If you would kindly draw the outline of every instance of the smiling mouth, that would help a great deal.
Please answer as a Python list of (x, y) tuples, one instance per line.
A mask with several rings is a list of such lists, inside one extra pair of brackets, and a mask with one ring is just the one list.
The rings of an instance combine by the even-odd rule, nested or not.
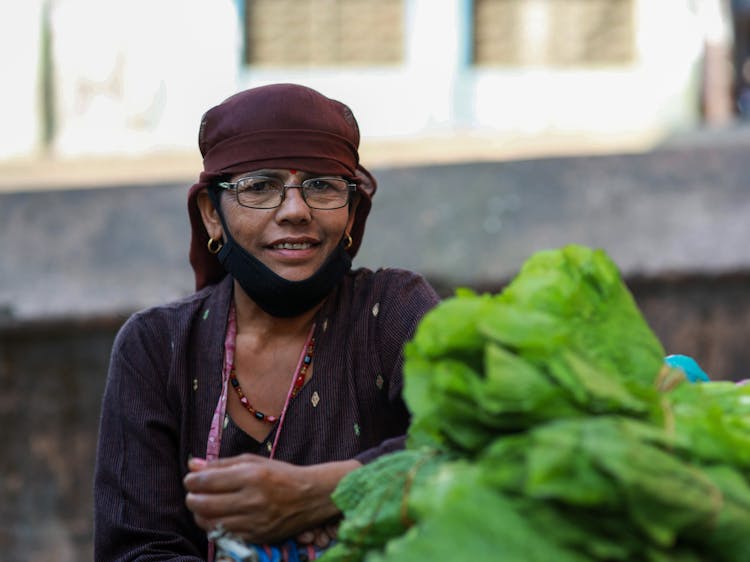
[(272, 246), (273, 249), (296, 250), (303, 250), (311, 248), (312, 244), (308, 242), (296, 243), (285, 242), (283, 243), (276, 244)]

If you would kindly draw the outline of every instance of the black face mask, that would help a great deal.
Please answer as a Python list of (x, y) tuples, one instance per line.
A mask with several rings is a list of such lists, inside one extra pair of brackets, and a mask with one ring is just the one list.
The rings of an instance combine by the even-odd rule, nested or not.
[(299, 281), (291, 281), (279, 276), (236, 242), (229, 231), (219, 205), (219, 196), (210, 188), (209, 193), (223, 225), (226, 241), (216, 256), (229, 274), (237, 281), (248, 296), (265, 312), (276, 317), (292, 317), (297, 316), (311, 309), (322, 301), (334, 288), (351, 268), (352, 259), (341, 242), (316, 272), (309, 278)]

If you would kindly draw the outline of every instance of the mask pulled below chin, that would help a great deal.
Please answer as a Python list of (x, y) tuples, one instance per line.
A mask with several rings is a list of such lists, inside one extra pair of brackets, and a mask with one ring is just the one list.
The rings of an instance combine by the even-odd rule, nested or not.
[(228, 273), (235, 279), (246, 294), (263, 310), (270, 315), (277, 317), (294, 317), (308, 311), (325, 299), (351, 268), (352, 260), (342, 243), (338, 244), (331, 254), (316, 272), (308, 278), (300, 281), (290, 281), (278, 275), (237, 243), (225, 229), (227, 239), (217, 256)]

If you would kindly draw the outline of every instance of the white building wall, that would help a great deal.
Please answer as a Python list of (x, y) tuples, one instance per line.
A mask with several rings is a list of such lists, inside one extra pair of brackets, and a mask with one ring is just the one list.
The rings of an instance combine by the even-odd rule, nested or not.
[(52, 13), (52, 30), (55, 41), (55, 76), (58, 116), (55, 153), (60, 156), (128, 154), (156, 150), (169, 150), (195, 147), (199, 120), (204, 110), (226, 97), (236, 89), (239, 60), (239, 31), (234, 2), (228, 0), (58, 0)]
[[(52, 0), (51, 20), (54, 43), (56, 130), (53, 152), (60, 157), (143, 153), (158, 150), (195, 150), (198, 123), (203, 111), (237, 90), (273, 82), (301, 82), (349, 104), (357, 116), (366, 139), (415, 139), (464, 135), (510, 136), (660, 133), (693, 125), (698, 118), (697, 69), (702, 56), (703, 30), (690, 0), (636, 0), (637, 58), (625, 68), (578, 69), (474, 67), (469, 64), (472, 0), (405, 0), (405, 56), (403, 64), (389, 67), (267, 69), (242, 67), (238, 0)], [(0, 113), (14, 127), (0, 127), (0, 160), (36, 152), (40, 141), (40, 114), (38, 106), (39, 13), (42, 0), (0, 5), (0, 24), (9, 30), (24, 29), (23, 33), (0, 33), (0, 72), (13, 77), (14, 88), (4, 90)], [(542, 10), (544, 3), (528, 4)]]
[(41, 46), (42, 0), (25, 0), (21, 2), (0, 1), (0, 159), (7, 158), (29, 157), (35, 155), (42, 145), (43, 125), (41, 118)]
[[(413, 138), (460, 133), (477, 135), (530, 136), (550, 133), (567, 135), (638, 134), (654, 135), (693, 126), (699, 118), (697, 101), (698, 71), (703, 42), (701, 23), (689, 0), (638, 0), (635, 5), (637, 60), (625, 67), (582, 69), (564, 69), (540, 67), (473, 67), (468, 64), (468, 53), (471, 40), (471, 0), (406, 0), (405, 62), (397, 68), (328, 70), (288, 69), (280, 70), (246, 69), (241, 80), (243, 88), (278, 81), (289, 81), (306, 83), (350, 104), (369, 138)], [(536, 10), (543, 9), (545, 3), (536, 3)]]

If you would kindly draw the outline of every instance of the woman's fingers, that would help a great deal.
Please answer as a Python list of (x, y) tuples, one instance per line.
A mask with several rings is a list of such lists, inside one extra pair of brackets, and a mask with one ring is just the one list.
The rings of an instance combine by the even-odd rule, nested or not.
[(296, 540), (299, 543), (304, 545), (313, 544), (316, 538), (316, 533), (312, 530), (308, 530), (297, 535)]
[(206, 519), (211, 519), (230, 516), (236, 514), (241, 514), (245, 511), (241, 501), (243, 499), (237, 493), (221, 494), (205, 494), (188, 492), (185, 501), (186, 505), (196, 516), (200, 516)]
[(225, 493), (235, 491), (244, 488), (251, 488), (260, 486), (269, 481), (272, 475), (271, 461), (265, 458), (265, 462), (257, 462), (256, 460), (225, 463), (213, 461), (198, 469), (188, 473), (183, 480), (184, 487), (190, 492), (213, 493)]
[(200, 470), (206, 467), (208, 463), (207, 459), (197, 457), (193, 457), (188, 460), (188, 466), (189, 470), (194, 471)]
[(300, 466), (255, 455), (246, 455), (206, 462), (192, 458), (189, 464), (191, 471), (185, 476), (186, 504), (202, 528), (211, 531), (219, 520), (226, 529), (261, 542), (293, 536), (318, 525), (321, 530), (302, 537), (306, 543), (322, 547), (328, 546), (336, 534), (335, 528), (326, 528), (323, 522), (340, 514), (330, 498), (332, 490), (343, 475), (360, 466), (356, 461), (343, 461), (310, 466)]
[(282, 539), (296, 533), (301, 525), (298, 520), (307, 500), (297, 487), (299, 480), (285, 473), (285, 469), (290, 470), (295, 467), (281, 462), (275, 467), (280, 470), (272, 470), (271, 464), (251, 461), (219, 467), (210, 463), (206, 468), (186, 475), (184, 482), (187, 492), (184, 504), (192, 511), (199, 526), (208, 532), (214, 529), (217, 522), (221, 522), (226, 530), (244, 537), (265, 542), (271, 537)]
[(269, 540), (280, 540), (285, 537), (273, 535), (273, 528), (265, 524), (265, 526), (255, 523), (251, 526), (248, 525), (247, 518), (241, 515), (223, 516), (219, 518), (208, 518), (195, 514), (194, 519), (199, 527), (208, 533), (220, 528), (225, 532), (233, 535), (248, 542), (269, 542)]
[(321, 548), (325, 548), (331, 543), (331, 539), (325, 530), (321, 528), (321, 531), (317, 535), (315, 541), (315, 546)]
[(337, 536), (338, 527), (338, 523), (331, 523), (318, 528), (306, 531), (297, 535), (296, 541), (301, 544), (311, 544), (321, 548), (327, 548)]

